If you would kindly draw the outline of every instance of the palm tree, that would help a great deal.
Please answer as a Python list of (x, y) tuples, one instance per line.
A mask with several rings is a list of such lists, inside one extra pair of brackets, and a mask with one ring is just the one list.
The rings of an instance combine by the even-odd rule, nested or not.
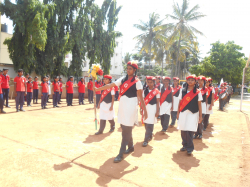
[(180, 49), (182, 38), (189, 39), (192, 41), (196, 40), (196, 34), (203, 35), (203, 33), (192, 26), (189, 23), (193, 21), (198, 20), (203, 17), (205, 17), (206, 16), (199, 12), (197, 12), (200, 7), (197, 5), (192, 8), (188, 12), (189, 4), (187, 0), (183, 0), (183, 3), (181, 7), (180, 7), (178, 3), (174, 4), (173, 7), (173, 15), (167, 14), (166, 16), (171, 18), (176, 21), (178, 22), (174, 23), (171, 23), (160, 26), (163, 28), (167, 26), (168, 30), (170, 28), (172, 29), (172, 33), (169, 38), (172, 42), (177, 39), (178, 42), (177, 47), (176, 63), (175, 76), (179, 76), (180, 72), (180, 61), (179, 63)]
[(162, 20), (160, 20), (160, 18), (159, 14), (153, 13), (149, 15), (149, 18), (148, 22), (144, 22), (141, 20), (140, 19), (140, 24), (134, 24), (134, 27), (142, 31), (143, 33), (133, 38), (137, 40), (137, 45), (140, 46), (141, 52), (140, 50), (141, 54), (144, 50), (147, 53), (149, 62), (149, 66), (150, 68), (150, 63), (152, 58), (152, 54), (151, 54), (153, 50), (157, 49), (157, 38), (156, 36), (159, 31), (157, 30), (155, 30), (155, 28), (160, 26), (162, 23), (164, 19)]

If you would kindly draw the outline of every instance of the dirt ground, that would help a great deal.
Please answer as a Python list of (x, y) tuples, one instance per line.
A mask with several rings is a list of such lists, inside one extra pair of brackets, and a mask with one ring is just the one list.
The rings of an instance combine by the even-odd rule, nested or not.
[[(250, 123), (248, 115), (250, 114), (250, 101), (245, 101), (243, 106), (245, 113), (239, 112), (239, 100), (232, 100), (224, 112), (218, 111), (218, 101), (214, 109), (214, 113), (211, 117), (209, 126), (205, 132), (202, 140), (194, 140), (195, 150), (192, 156), (187, 156), (186, 152), (178, 151), (182, 147), (180, 132), (175, 128), (169, 128), (166, 134), (160, 133), (161, 128), (160, 123), (155, 124), (154, 137), (147, 147), (142, 147), (145, 131), (143, 126), (134, 126), (133, 133), (135, 151), (129, 155), (121, 162), (117, 164), (113, 162), (114, 157), (118, 154), (121, 141), (121, 129), (117, 123), (115, 133), (108, 133), (109, 129), (108, 122), (104, 134), (97, 136), (93, 134), (96, 132), (94, 124), (94, 113), (91, 104), (79, 106), (76, 99), (73, 106), (67, 107), (64, 101), (60, 108), (52, 108), (51, 103), (48, 110), (41, 110), (40, 104), (25, 108), (26, 112), (15, 113), (14, 101), (9, 102), (12, 108), (4, 110), (8, 113), (0, 115), (0, 187), (50, 187), (54, 186), (67, 187), (95, 186), (128, 187), (140, 186), (144, 187), (151, 186), (195, 186), (199, 187), (216, 186), (236, 187), (241, 186), (250, 186)], [(115, 102), (115, 110), (118, 111), (118, 102)]]

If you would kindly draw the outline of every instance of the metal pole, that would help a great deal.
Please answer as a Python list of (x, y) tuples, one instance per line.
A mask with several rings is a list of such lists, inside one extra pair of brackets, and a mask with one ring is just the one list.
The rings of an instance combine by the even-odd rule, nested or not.
[(241, 98), (240, 107), (240, 111), (242, 111), (242, 103), (243, 97), (244, 83), (245, 71), (245, 67), (243, 70), (242, 84), (241, 93)]

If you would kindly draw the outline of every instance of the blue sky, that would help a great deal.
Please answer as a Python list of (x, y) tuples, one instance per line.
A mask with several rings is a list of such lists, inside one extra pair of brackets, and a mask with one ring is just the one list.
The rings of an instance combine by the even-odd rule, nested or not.
[[(201, 57), (206, 56), (211, 47), (210, 44), (214, 42), (219, 41), (224, 43), (231, 40), (235, 41), (235, 43), (243, 47), (242, 52), (248, 57), (250, 53), (250, 25), (249, 27), (250, 19), (250, 1), (248, 0), (190, 0), (190, 9), (198, 3), (200, 6), (200, 12), (208, 16), (197, 21), (195, 21), (191, 24), (206, 35), (197, 38), (200, 44)], [(132, 39), (141, 32), (132, 26), (134, 25), (132, 24), (139, 23), (139, 20), (147, 21), (150, 13), (154, 12), (159, 13), (162, 19), (167, 14), (172, 14), (172, 8), (173, 2), (177, 2), (181, 5), (182, 0), (134, 0), (117, 0), (117, 3), (123, 7), (119, 15), (119, 20), (116, 29), (117, 30), (123, 33), (123, 54), (127, 52), (133, 53), (136, 52), (134, 49), (136, 41)], [(96, 0), (97, 4), (101, 5), (104, 0)], [(2, 22), (6, 22), (10, 25), (12, 23), (3, 18)], [(172, 20), (166, 20), (170, 22)]]

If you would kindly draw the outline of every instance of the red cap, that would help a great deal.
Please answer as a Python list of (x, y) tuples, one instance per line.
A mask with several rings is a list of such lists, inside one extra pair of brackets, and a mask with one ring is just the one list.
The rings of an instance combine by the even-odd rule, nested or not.
[(206, 79), (208, 80), (206, 81), (210, 81), (214, 80), (210, 77)]
[(161, 79), (161, 76), (155, 76), (156, 79)]
[(206, 77), (204, 76), (199, 76), (198, 75), (197, 80), (205, 80), (206, 82)]
[(110, 79), (111, 81), (112, 77), (111, 75), (110, 75), (104, 75), (104, 78)]
[(196, 76), (194, 75), (189, 75), (191, 76), (187, 76), (186, 79), (187, 80), (190, 78), (192, 78), (196, 80)]
[(169, 77), (163, 76), (162, 79), (165, 80), (171, 80), (171, 78)]
[(221, 86), (224, 86), (224, 83), (222, 83)]
[(173, 80), (179, 80), (179, 78), (177, 77), (173, 77)]
[(135, 68), (136, 69), (138, 69), (138, 66), (136, 61), (130, 61), (126, 64), (129, 65)]
[(146, 76), (146, 79), (149, 80), (154, 80), (154, 77), (152, 76)]

